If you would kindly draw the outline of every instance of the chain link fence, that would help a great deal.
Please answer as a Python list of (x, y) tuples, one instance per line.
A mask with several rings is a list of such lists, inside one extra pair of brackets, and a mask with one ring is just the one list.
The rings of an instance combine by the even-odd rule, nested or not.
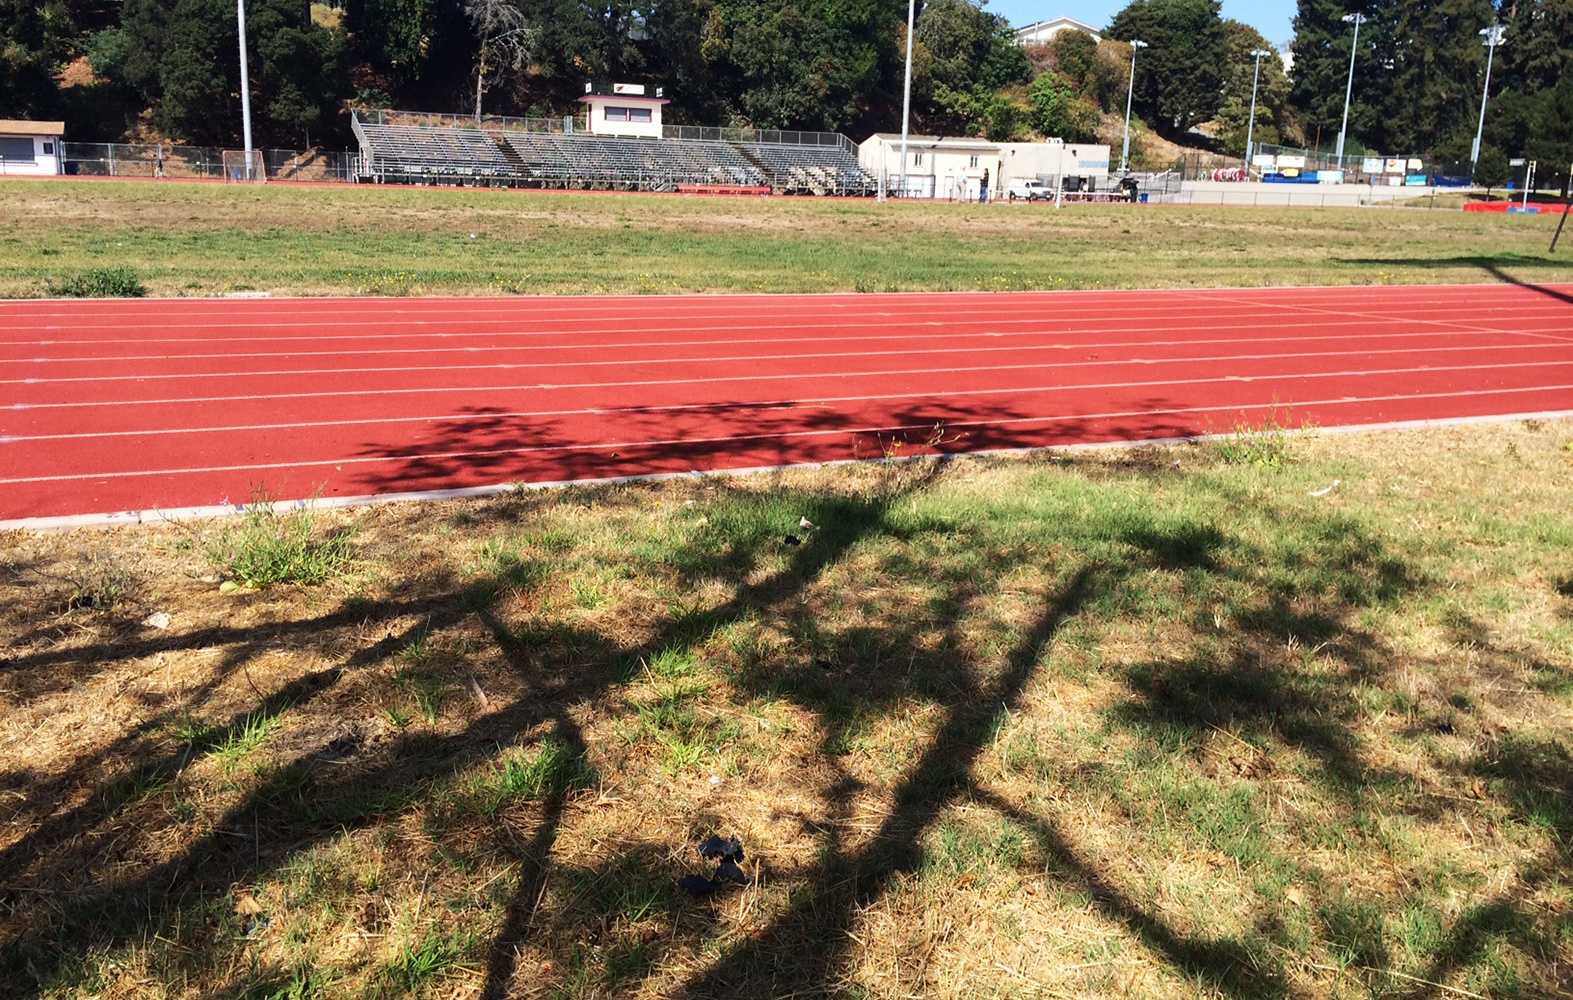
[[(217, 147), (198, 147), (163, 144), (134, 144), (63, 142), (63, 173), (74, 176), (84, 176), (205, 179), (224, 179), (224, 149)], [(348, 182), (354, 179), (360, 162), (358, 152), (311, 150), (300, 151), (272, 149), (260, 151), (267, 180), (297, 181)]]

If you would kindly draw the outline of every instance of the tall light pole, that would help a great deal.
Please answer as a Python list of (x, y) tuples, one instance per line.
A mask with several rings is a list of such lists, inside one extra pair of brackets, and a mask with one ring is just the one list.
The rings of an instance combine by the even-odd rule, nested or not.
[(1488, 48), (1488, 60), (1477, 132), (1472, 145), (1471, 158), (1471, 179), (1480, 154), (1483, 136), (1483, 128), (1490, 83), (1495, 48), (1502, 43), (1505, 33), (1505, 26), (1499, 23), (1495, 23), (1479, 32), (1485, 39), (1484, 43)]
[(1127, 172), (1130, 142), (1130, 123), (1134, 85), (1134, 76), (1137, 51), (1148, 46), (1145, 42), (1138, 39), (1133, 39), (1128, 43), (1132, 46), (1130, 78), (1122, 148), (1122, 155), (1119, 172), (1122, 176)]
[(1260, 72), (1261, 60), (1274, 54), (1269, 50), (1257, 49), (1249, 53), (1255, 58), (1255, 68), (1253, 74), (1253, 84), (1248, 123), (1248, 131), (1245, 152), (1245, 161), (1246, 179), (1249, 180), (1254, 131), (1254, 118), (1257, 100), (1257, 94)]
[(240, 70), (240, 92), (242, 107), (243, 138), (245, 162), (245, 180), (253, 180), (251, 118), (249, 92), (246, 33), (245, 0), (237, 0), (237, 10)]
[(901, 144), (900, 150), (899, 193), (905, 197), (910, 107), (910, 100), (912, 73), (912, 59), (915, 11), (915, 0), (909, 0), (909, 9), (907, 22), (906, 55)]
[(1343, 16), (1342, 20), (1354, 24), (1354, 34), (1351, 49), (1351, 55), (1342, 122), (1336, 149), (1337, 165), (1342, 170), (1348, 119), (1356, 57), (1358, 50), (1358, 39), (1360, 27), (1367, 19), (1364, 14), (1356, 13)]

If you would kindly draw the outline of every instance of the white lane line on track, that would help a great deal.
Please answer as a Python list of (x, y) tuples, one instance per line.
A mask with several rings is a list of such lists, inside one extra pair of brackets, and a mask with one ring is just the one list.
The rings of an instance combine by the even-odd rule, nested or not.
[(358, 296), (283, 297), (255, 300), (215, 297), (78, 300), (81, 305), (118, 307), (96, 311), (80, 309), (33, 310), (29, 306), (54, 304), (32, 299), (0, 299), (0, 315), (16, 318), (89, 315), (123, 319), (130, 313), (168, 311), (201, 316), (205, 310), (227, 315), (243, 310), (274, 315), (291, 311), (364, 313), (369, 309), (382, 314), (419, 315), (438, 308), (448, 312), (546, 310), (564, 312), (624, 305), (642, 310), (677, 303), (724, 308), (756, 303), (777, 310), (798, 302), (814, 308), (843, 309), (849, 307), (956, 300), (1058, 304), (1073, 299), (1090, 299), (1103, 306), (1119, 299), (1157, 296), (1187, 300), (1209, 292), (1235, 292), (1264, 304), (1280, 304), (1286, 295), (1297, 299), (1351, 295), (1364, 302), (1432, 302), (1446, 293), (1475, 300), (1481, 297), (1528, 300), (1548, 292), (1573, 294), (1573, 285), (1548, 285), (1529, 289), (1507, 282), (1378, 285), (1295, 285), (1224, 288), (1047, 289), (1013, 292), (973, 291), (930, 292), (700, 293), (646, 295), (428, 296), (409, 300)]
[[(467, 354), (527, 351), (610, 351), (627, 349), (806, 343), (841, 343), (849, 339), (844, 334), (821, 337), (748, 338), (684, 341), (649, 341), (615, 344), (496, 345), (461, 347), (426, 346), (422, 347), (311, 351), (223, 352), (193, 354), (129, 355), (0, 359), (0, 364), (53, 364), (257, 358), (325, 357), (422, 354)], [(1034, 349), (1101, 350), (1131, 347), (1163, 347), (1234, 343), (1294, 343), (1326, 341), (1481, 336), (1504, 331), (1427, 329), (1423, 331), (1286, 336), (1282, 337), (1218, 337), (1169, 340), (1089, 341), (1031, 345)], [(1023, 331), (981, 331), (965, 333), (863, 335), (856, 338), (861, 342), (996, 339), (1084, 334), (1113, 334), (1151, 330), (1144, 326), (1080, 330), (1050, 329)], [(1304, 323), (1273, 323), (1274, 331), (1301, 326), (1320, 328), (1370, 325), (1360, 321), (1330, 323), (1318, 320)], [(1262, 329), (1259, 324), (1229, 325), (1210, 324), (1197, 332)], [(1542, 336), (1554, 340), (1565, 340), (1552, 335), (1513, 331), (1518, 336)], [(709, 358), (689, 358), (694, 361), (705, 361)]]
[[(1456, 314), (1447, 319), (1423, 319), (1409, 316), (1403, 320), (1370, 312), (1328, 308), (1327, 306), (1298, 303), (1286, 306), (1303, 312), (1331, 316), (1351, 317), (1380, 322), (1411, 322), (1443, 328), (1451, 332), (1464, 332), (1487, 333), (1516, 336), (1539, 337), (1561, 342), (1573, 342), (1544, 332), (1526, 331), (1510, 328), (1480, 326), (1477, 320), (1459, 318)], [(1569, 311), (1568, 306), (1547, 306), (1560, 314)], [(1235, 302), (1242, 301), (1226, 296), (1217, 296), (1218, 301)]]
[[(1062, 346), (1013, 345), (1000, 347), (939, 348), (907, 351), (821, 352), (780, 355), (738, 355), (698, 359), (680, 358), (412, 366), (396, 366), (187, 373), (146, 373), (130, 375), (39, 377), (0, 380), (0, 385), (39, 385), (242, 378), (270, 378), (309, 375), (390, 374), (420, 372), (475, 371), (529, 371), (543, 369), (720, 364), (806, 360), (966, 354), (1019, 353), (1043, 350), (1065, 350)], [(1043, 363), (1042, 368), (1072, 368), (1129, 364), (1146, 365), (1371, 356), (1401, 354), (1436, 354), (1488, 351), (1515, 351), (1554, 350), (1556, 345), (1537, 343), (1374, 349), (1351, 351), (1295, 352), (1260, 354), (1220, 355), (1178, 358), (1147, 358), (1141, 357)]]
[[(933, 422), (910, 424), (788, 431), (770, 433), (528, 446), (513, 448), (367, 456), (301, 461), (57, 475), (0, 479), (0, 485), (89, 480), (101, 480), (335, 466), (477, 458), (629, 448), (705, 445), (841, 435), (880, 434), (932, 430)], [(1358, 397), (1348, 396), (1309, 401), (1225, 405), (1087, 414), (1071, 414), (944, 422), (946, 428), (1015, 426), (1051, 422), (1081, 422), (1134, 416), (1176, 414), (1192, 412), (1227, 412), (1266, 408), (1284, 409), (1442, 398), (1466, 398), (1570, 390), (1573, 384)]]
[[(628, 313), (563, 315), (556, 310), (543, 310), (552, 314), (541, 318), (507, 313), (494, 319), (465, 318), (462, 311), (422, 319), (386, 319), (366, 309), (353, 311), (354, 319), (328, 320), (315, 316), (299, 320), (286, 320), (270, 314), (221, 322), (179, 322), (166, 319), (128, 322), (124, 317), (106, 323), (10, 324), (16, 331), (157, 330), (273, 328), (309, 328), (387, 326), (434, 327), (518, 323), (555, 323), (576, 324), (652, 318), (665, 324), (707, 320), (721, 322), (736, 318), (737, 311), (730, 309), (696, 313), (663, 313), (645, 308)], [(1300, 304), (1216, 295), (1204, 300), (1142, 306), (1093, 304), (1077, 309), (1058, 309), (1054, 315), (1087, 320), (1151, 315), (1157, 319), (1215, 314), (1218, 301), (1258, 313), (1287, 308), (1317, 308)], [(1371, 302), (1366, 296), (1347, 300), (1347, 304), (1374, 309), (1404, 310), (1408, 314), (1462, 309), (1472, 312), (1568, 311), (1566, 307), (1536, 299), (1510, 300), (1498, 305), (1472, 298), (1467, 304), (1437, 304), (1427, 299), (1416, 309), (1411, 301)], [(937, 315), (932, 303), (920, 303), (897, 307), (886, 305), (825, 315), (817, 312), (818, 305), (801, 313), (777, 305), (771, 313), (795, 319), (821, 319), (840, 325), (843, 320), (872, 317), (921, 319)], [(1024, 304), (1018, 301), (1002, 301), (937, 312), (941, 318), (960, 318), (982, 314), (1020, 314)], [(54, 339), (50, 342), (97, 343), (103, 339)], [(1345, 300), (1326, 302), (1322, 308), (1346, 304)], [(144, 338), (117, 338), (109, 342), (136, 341)], [(626, 323), (609, 328), (614, 331), (628, 328)], [(416, 330), (403, 336), (421, 335), (425, 330)], [(564, 332), (604, 332), (598, 330)]]
[[(802, 381), (818, 378), (857, 378), (1027, 370), (1037, 370), (1065, 365), (1029, 364), (1016, 365), (957, 367), (864, 372), (798, 373), (775, 375), (745, 375), (691, 379), (648, 380), (556, 385), (535, 383), (507, 385), (451, 387), (421, 387), (332, 391), (307, 393), (283, 393), (142, 400), (79, 401), (54, 403), (10, 404), (0, 410), (68, 409), (125, 406), (332, 397), (406, 395), (462, 392), (471, 393), (637, 387), (741, 382)], [(1232, 375), (1218, 379), (1180, 380), (1136, 384), (1190, 384), (1194, 382), (1221, 381), (1245, 382), (1277, 379), (1345, 375), (1353, 376), (1566, 367), (1570, 362), (1508, 362), (1476, 365), (1428, 366), (1392, 369), (1358, 369), (1340, 372), (1242, 376)], [(1087, 366), (1098, 366), (1101, 362), (1088, 362)]]
[[(178, 344), (266, 342), (400, 340), (429, 341), (433, 339), (572, 337), (639, 334), (759, 331), (776, 330), (817, 330), (830, 325), (840, 332), (849, 329), (886, 329), (902, 325), (888, 319), (867, 323), (850, 322), (875, 315), (812, 318), (806, 322), (730, 323), (713, 327), (696, 327), (675, 317), (657, 317), (676, 325), (638, 326), (623, 324), (583, 329), (552, 328), (475, 331), (467, 329), (355, 334), (301, 334), (244, 336), (83, 338), (9, 341), (11, 346), (66, 346), (163, 343)], [(1212, 319), (1253, 320), (1220, 328), (1249, 328), (1261, 325), (1293, 327), (1317, 325), (1312, 323), (1286, 323), (1276, 307), (1265, 311), (1219, 312), (1214, 304), (1194, 316), (1175, 316), (1172, 310), (1126, 310), (1099, 317), (1034, 316), (1020, 317), (1020, 310), (1005, 310), (1010, 316), (978, 318), (977, 311), (941, 320), (925, 319), (932, 312), (919, 312), (910, 324), (961, 327), (984, 324), (999, 326), (1034, 324), (1057, 321), (1054, 328), (1066, 332), (1099, 332), (1110, 329), (1166, 329), (1166, 320), (1193, 321), (1204, 324), (1196, 329), (1213, 328)], [(1065, 324), (1095, 320), (1126, 321), (1138, 319), (1150, 312), (1153, 320), (1134, 327), (1110, 328), (1106, 323), (1066, 329)], [(1536, 315), (1524, 318), (1554, 319), (1569, 311), (1555, 306), (1536, 306)], [(1370, 316), (1370, 323), (1405, 323), (1404, 317)], [(1475, 312), (1502, 312), (1482, 307), (1455, 309), (1450, 315)], [(365, 321), (347, 326), (376, 326), (374, 322)], [(269, 328), (268, 323), (239, 325)], [(1436, 321), (1411, 319), (1419, 323)]]

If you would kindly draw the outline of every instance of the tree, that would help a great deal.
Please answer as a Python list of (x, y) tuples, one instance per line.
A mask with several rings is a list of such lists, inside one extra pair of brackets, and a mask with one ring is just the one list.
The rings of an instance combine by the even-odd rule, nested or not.
[(1474, 182), (1489, 189), (1508, 183), (1510, 174), (1509, 158), (1500, 148), (1485, 143), (1481, 148), (1480, 155), (1475, 168)]
[(1387, 91), (1386, 72), (1381, 50), (1386, 44), (1380, 3), (1357, 0), (1300, 0), (1294, 21), (1293, 68), (1290, 103), (1297, 111), (1309, 142), (1320, 148), (1330, 148), (1341, 127), (1353, 39), (1353, 28), (1341, 18), (1356, 11), (1373, 17), (1373, 21), (1361, 27), (1359, 48), (1355, 55), (1355, 78), (1349, 113), (1349, 133), (1366, 137), (1368, 141), (1379, 142), (1384, 112), (1384, 95)]
[(477, 119), (481, 118), (483, 95), (487, 87), (489, 75), (501, 72), (516, 72), (523, 68), (536, 42), (537, 31), (516, 3), (511, 0), (465, 0), (464, 8), (476, 40), (476, 82), (474, 95), (474, 114)]
[(1196, 124), (1212, 118), (1220, 107), (1227, 38), (1220, 14), (1220, 0), (1134, 0), (1111, 21), (1108, 34), (1121, 40), (1140, 39), (1150, 46), (1138, 55), (1133, 104), (1137, 113), (1163, 131), (1182, 134)]
[(903, 55), (898, 49), (905, 10), (882, 0), (711, 0), (698, 45), (716, 88), (725, 95), (724, 108), (737, 123), (769, 128), (800, 128), (862, 131), (889, 124), (893, 108), (898, 108)]
[(0, 107), (11, 116), (41, 116), (55, 113), (59, 105), (57, 89), (53, 77), (57, 68), (70, 52), (75, 29), (69, 10), (60, 0), (0, 0)]
[(1099, 119), (1098, 109), (1084, 98), (1075, 93), (1069, 80), (1058, 72), (1051, 70), (1038, 75), (1029, 88), (1030, 124), (1045, 138), (1061, 138), (1069, 142), (1086, 142), (1095, 140)]
[(1486, 53), (1478, 32), (1492, 22), (1494, 15), (1491, 0), (1395, 0), (1385, 13), (1394, 40), (1393, 66), (1387, 77), (1390, 97), (1385, 116), (1385, 144), (1396, 152), (1427, 152), (1459, 130), (1473, 134), (1480, 103)]
[[(94, 38), (95, 67), (135, 90), (155, 109), (154, 120), (160, 130), (173, 137), (203, 144), (230, 144), (239, 136), (239, 65), (235, 5), (229, 0), (126, 0), (118, 33), (102, 33)], [(337, 118), (347, 86), (339, 36), (311, 22), (308, 10), (295, 0), (249, 0), (247, 7), (249, 58), (255, 137), (259, 144), (295, 145), (324, 130)]]
[(1098, 63), (1097, 52), (1098, 44), (1091, 34), (1078, 30), (1060, 31), (1048, 44), (1053, 57), (1054, 69), (1080, 93), (1089, 93), (1092, 87)]
[[(1225, 20), (1226, 40), (1223, 97), (1218, 116), (1221, 126), (1220, 136), (1227, 151), (1244, 153), (1254, 82), (1256, 102), (1255, 142), (1277, 143), (1290, 127), (1289, 95), (1290, 85), (1282, 63), (1274, 47), (1255, 29), (1237, 20)], [(1254, 51), (1266, 51), (1272, 54), (1261, 58), (1259, 76)]]

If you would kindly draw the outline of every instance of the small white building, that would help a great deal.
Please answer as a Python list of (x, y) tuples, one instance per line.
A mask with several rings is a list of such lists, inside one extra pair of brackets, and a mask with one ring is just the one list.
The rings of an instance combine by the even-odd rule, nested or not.
[(61, 145), (64, 129), (64, 122), (55, 122), (0, 119), (0, 175), (60, 175), (63, 159)]
[(662, 138), (662, 109), (669, 101), (662, 96), (662, 88), (647, 88), (644, 84), (621, 83), (585, 83), (586, 94), (578, 99), (586, 105), (590, 134), (619, 137)]
[[(992, 198), (1001, 195), (1012, 180), (1037, 179), (1052, 183), (1058, 178), (1079, 178), (1069, 184), (1073, 189), (1098, 190), (1107, 187), (1110, 147), (1096, 144), (1067, 144), (1060, 140), (1030, 143), (1001, 143), (979, 138), (908, 135), (905, 190), (909, 198), (976, 199), (986, 171)], [(901, 137), (899, 133), (876, 133), (859, 145), (859, 166), (883, 181), (889, 190), (901, 190)]]
[(1101, 33), (1092, 26), (1069, 17), (1062, 16), (1033, 23), (1014, 30), (1014, 35), (1018, 44), (1023, 46), (1047, 44), (1057, 35), (1066, 31), (1080, 31), (1090, 35), (1096, 41), (1101, 41)]

